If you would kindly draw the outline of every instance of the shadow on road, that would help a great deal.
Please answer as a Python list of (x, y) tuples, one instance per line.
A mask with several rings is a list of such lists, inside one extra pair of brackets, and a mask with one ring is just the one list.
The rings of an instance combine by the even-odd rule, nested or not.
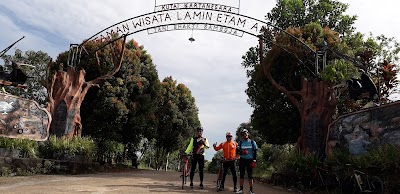
[(137, 188), (142, 188), (147, 190), (151, 193), (155, 192), (158, 193), (212, 193), (216, 192), (216, 188), (212, 188), (204, 187), (204, 189), (199, 189), (199, 186), (193, 188), (195, 189), (190, 189), (189, 186), (185, 186), (185, 188), (181, 190), (181, 185), (180, 185), (173, 183), (161, 184), (163, 183), (152, 183), (154, 184), (149, 184), (145, 185), (141, 184), (123, 185), (105, 185), (105, 187), (132, 187), (132, 189)]

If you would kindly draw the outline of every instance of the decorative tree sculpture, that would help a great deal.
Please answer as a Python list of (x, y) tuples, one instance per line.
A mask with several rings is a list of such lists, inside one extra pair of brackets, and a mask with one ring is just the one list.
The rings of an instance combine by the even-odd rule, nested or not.
[[(54, 134), (57, 136), (64, 136), (71, 138), (74, 136), (80, 136), (82, 132), (82, 127), (80, 113), (80, 107), (89, 89), (94, 86), (97, 86), (105, 80), (110, 78), (119, 71), (122, 63), (125, 47), (126, 36), (122, 39), (108, 44), (112, 47), (111, 51), (113, 65), (113, 69), (102, 75), (90, 81), (85, 80), (86, 73), (84, 69), (76, 70), (73, 66), (68, 66), (65, 72), (62, 64), (58, 64), (58, 70), (55, 71), (51, 69), (55, 65), (50, 61), (47, 68), (47, 84), (46, 84), (48, 95), (48, 104), (47, 109), (51, 114), (53, 119), (50, 128), (50, 134)], [(100, 62), (96, 51), (96, 55), (98, 67), (100, 67)], [(119, 57), (115, 54), (119, 51)]]
[[(260, 39), (260, 62), (266, 77), (274, 87), (287, 96), (287, 97), (299, 111), (301, 118), (301, 134), (297, 142), (298, 146), (303, 152), (308, 153), (314, 152), (318, 154), (323, 154), (325, 149), (325, 141), (328, 129), (328, 125), (332, 122), (332, 117), (336, 110), (336, 101), (333, 89), (325, 82), (316, 77), (311, 76), (311, 81), (304, 77), (306, 66), (298, 57), (303, 54), (301, 46), (285, 34), (278, 36), (274, 38), (276, 40), (288, 43), (283, 47), (276, 44), (269, 49), (265, 59), (264, 56), (264, 46), (265, 40)], [(270, 73), (277, 70), (271, 69), (275, 66), (282, 66), (285, 65), (288, 72), (282, 72), (278, 73), (279, 77), (279, 83)], [(271, 37), (269, 33), (265, 37)], [(282, 76), (288, 76), (284, 80)], [(274, 43), (272, 40), (268, 43)], [(308, 56), (302, 56), (303, 59)], [(288, 40), (282, 40), (286, 38)]]

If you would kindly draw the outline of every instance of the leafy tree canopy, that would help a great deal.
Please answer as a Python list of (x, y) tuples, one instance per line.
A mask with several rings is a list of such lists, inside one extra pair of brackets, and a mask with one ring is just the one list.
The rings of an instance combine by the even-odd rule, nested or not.
[(25, 90), (19, 88), (9, 87), (5, 87), (6, 91), (14, 95), (33, 100), (37, 102), (42, 105), (46, 105), (47, 95), (46, 88), (41, 84), (44, 77), (45, 77), (47, 64), (50, 60), (50, 56), (46, 53), (42, 51), (35, 51), (31, 50), (24, 52), (16, 48), (14, 55), (8, 55), (2, 56), (5, 62), (4, 67), (4, 71), (11, 72), (11, 61), (31, 65), (35, 67), (24, 66), (20, 66), (23, 72), (27, 74), (29, 77), (25, 84), (29, 88)]

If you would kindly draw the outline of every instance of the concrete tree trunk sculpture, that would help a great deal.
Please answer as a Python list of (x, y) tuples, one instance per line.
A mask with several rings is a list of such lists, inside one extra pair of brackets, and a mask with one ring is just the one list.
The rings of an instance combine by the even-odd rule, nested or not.
[[(114, 74), (118, 72), (122, 64), (123, 56), (125, 49), (125, 42), (126, 38), (125, 36), (121, 48), (117, 49), (111, 44), (112, 49), (113, 69), (105, 74), (90, 81), (85, 81), (85, 70), (82, 69), (78, 71), (74, 68), (70, 66), (67, 67), (67, 71), (64, 71), (61, 64), (58, 71), (55, 72), (50, 75), (51, 61), (48, 65), (47, 71), (48, 79), (47, 89), (48, 95), (48, 103), (47, 110), (51, 113), (53, 120), (50, 127), (50, 134), (53, 134), (59, 137), (64, 136), (71, 138), (75, 136), (81, 136), (82, 132), (82, 128), (80, 110), (81, 105), (89, 89), (94, 86), (97, 86), (105, 80), (111, 78)], [(118, 57), (114, 50), (120, 50), (119, 57)], [(100, 68), (100, 62), (96, 54), (98, 66)]]
[(301, 79), (301, 89), (298, 91), (291, 91), (282, 86), (277, 83), (271, 74), (271, 69), (273, 65), (280, 65), (278, 64), (273, 64), (275, 60), (269, 60), (269, 62), (263, 59), (263, 44), (260, 38), (260, 58), (261, 64), (264, 69), (264, 73), (273, 86), (286, 95), (299, 111), (301, 118), (301, 134), (297, 142), (299, 149), (306, 153), (311, 153), (324, 154), (327, 134), (329, 125), (332, 121), (332, 117), (336, 110), (336, 101), (333, 89), (329, 87), (327, 83), (316, 78), (310, 81), (303, 77)]

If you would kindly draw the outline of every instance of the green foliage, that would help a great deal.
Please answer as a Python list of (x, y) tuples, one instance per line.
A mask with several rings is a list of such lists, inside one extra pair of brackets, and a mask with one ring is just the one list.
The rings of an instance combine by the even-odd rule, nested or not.
[(165, 77), (162, 83), (161, 96), (158, 106), (156, 116), (158, 119), (158, 126), (154, 134), (155, 144), (157, 170), (166, 160), (166, 156), (173, 151), (184, 147), (184, 142), (192, 136), (195, 127), (200, 126), (200, 122), (198, 118), (198, 110), (196, 106), (194, 97), (192, 97), (191, 92), (185, 85), (179, 84), (171, 77)]
[(220, 150), (216, 152), (213, 157), (211, 161), (208, 165), (206, 169), (208, 173), (212, 173), (216, 174), (217, 173), (219, 168), (220, 168), (221, 162), (221, 161), (223, 158), (223, 150)]
[(95, 149), (95, 144), (94, 140), (89, 137), (74, 137), (71, 139), (64, 137), (57, 138), (55, 135), (52, 135), (40, 147), (40, 152), (44, 158), (54, 158), (54, 154), (80, 155), (91, 156), (94, 152), (96, 148)]
[(9, 168), (4, 166), (2, 166), (0, 170), (0, 175), (3, 176), (10, 176), (12, 172), (13, 171)]
[(38, 156), (38, 149), (39, 147), (38, 142), (32, 140), (17, 138), (0, 137), (0, 148), (13, 149), (20, 150), (25, 156), (26, 157), (34, 157)]
[(15, 95), (35, 101), (42, 105), (46, 104), (47, 93), (46, 88), (42, 84), (42, 80), (46, 75), (46, 70), (47, 64), (50, 60), (50, 56), (46, 53), (41, 51), (35, 51), (29, 50), (24, 53), (20, 50), (16, 48), (14, 55), (7, 55), (2, 58), (5, 60), (5, 71), (10, 72), (11, 70), (11, 60), (12, 60), (18, 63), (22, 63), (35, 66), (34, 68), (25, 66), (20, 66), (23, 72), (27, 74), (27, 76), (32, 77), (27, 80), (25, 84), (29, 88), (25, 90), (20, 88), (13, 87), (9, 87), (5, 88), (7, 92), (11, 93), (11, 94)]
[(336, 85), (342, 83), (343, 83), (353, 77), (353, 76), (358, 74), (358, 69), (349, 63), (349, 62), (342, 59), (337, 59), (335, 60), (329, 61), (328, 65), (325, 70), (321, 73), (322, 80), (326, 81), (327, 82), (331, 85)]
[(12, 149), (16, 149), (17, 145), (16, 141), (14, 139), (6, 137), (0, 137), (0, 146), (1, 148)]
[(342, 35), (350, 34), (354, 31), (354, 27), (352, 26), (356, 20), (356, 16), (344, 15), (349, 5), (335, 0), (278, 0), (274, 8), (267, 14), (266, 19), (270, 21), (274, 25), (279, 27), (285, 29), (289, 27), (302, 27), (311, 22), (318, 22), (323, 27), (328, 27)]
[(141, 158), (139, 161), (139, 168), (143, 170), (145, 166), (145, 169), (155, 169), (155, 151), (153, 150), (156, 150), (155, 143), (155, 141), (157, 140), (153, 139), (149, 141), (146, 141), (142, 147), (141, 153)]
[[(92, 136), (100, 141), (111, 140), (125, 143), (130, 142), (137, 145), (142, 138), (151, 138), (157, 126), (157, 118), (155, 114), (160, 96), (160, 88), (161, 86), (155, 66), (152, 61), (151, 57), (143, 47), (133, 40), (126, 42), (126, 49), (124, 55), (124, 59), (120, 71), (107, 81), (98, 89), (89, 90), (81, 109), (82, 123), (84, 127), (83, 133)], [(90, 57), (83, 59), (83, 63), (88, 75), (88, 79), (92, 79), (103, 74), (112, 67), (112, 61), (110, 57), (111, 49), (106, 46), (98, 55), (101, 62), (100, 68), (94, 68), (96, 61)], [(90, 43), (87, 49), (93, 52), (91, 49), (96, 47), (97, 43)]]
[(15, 139), (15, 140), (17, 143), (18, 147), (17, 149), (21, 150), (25, 156), (26, 157), (36, 157), (40, 154), (38, 152), (39, 146), (38, 142), (33, 140), (23, 139)]
[(297, 152), (292, 144), (276, 145), (275, 145), (264, 143), (259, 148), (258, 155), (257, 168), (254, 173), (255, 173), (254, 176), (260, 178), (266, 178), (266, 179), (270, 178), (272, 174), (276, 172), (281, 171), (286, 168), (285, 167), (287, 158)]
[(101, 153), (107, 154), (113, 156), (117, 155), (119, 153), (123, 153), (124, 149), (124, 145), (122, 143), (115, 141), (110, 140), (106, 140), (102, 145), (100, 148), (102, 151)]
[[(314, 172), (323, 170), (323, 175), (327, 176), (324, 172), (337, 175), (341, 182), (347, 177), (351, 175), (352, 170), (356, 169), (366, 173), (370, 176), (379, 176), (385, 184), (385, 188), (386, 192), (391, 193), (398, 188), (400, 177), (400, 165), (400, 147), (393, 145), (388, 145), (378, 148), (371, 149), (367, 154), (360, 156), (351, 156), (347, 149), (335, 150), (332, 154), (325, 158), (320, 158), (313, 154), (305, 155), (294, 149), (289, 149), (292, 151), (276, 151), (270, 152), (273, 146), (267, 145), (263, 145), (261, 149), (263, 161), (265, 161), (267, 155), (272, 155), (280, 152), (282, 153), (277, 155), (281, 158), (277, 160), (269, 159), (270, 166), (273, 166), (273, 172), (277, 172), (289, 175), (292, 177), (312, 177)], [(297, 189), (306, 189), (304, 188), (299, 188), (303, 185), (292, 182), (288, 178), (286, 184), (296, 184), (288, 186), (297, 186)], [(265, 168), (261, 165), (262, 172), (265, 172)]]

